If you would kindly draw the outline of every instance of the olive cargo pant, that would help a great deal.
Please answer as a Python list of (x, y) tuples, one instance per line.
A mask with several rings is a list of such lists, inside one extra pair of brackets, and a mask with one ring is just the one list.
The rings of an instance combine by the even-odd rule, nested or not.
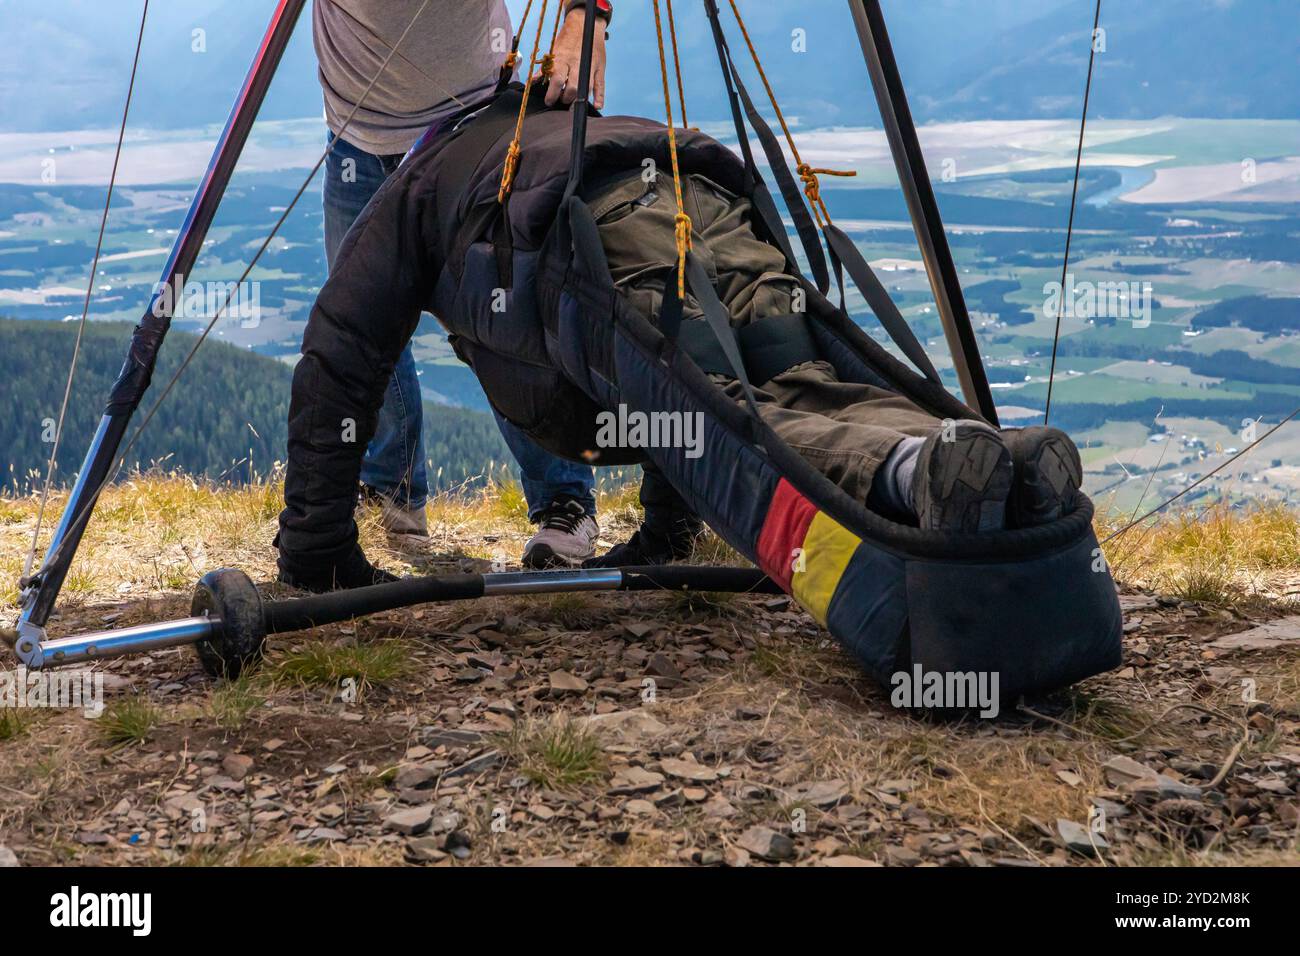
[[(926, 437), (940, 427), (940, 421), (898, 394), (868, 384), (840, 382), (829, 362), (810, 360), (753, 385), (761, 418), (809, 463), (856, 500), (866, 502), (874, 474), (904, 436)], [(757, 237), (751, 224), (752, 204), (697, 174), (683, 179), (683, 205), (693, 224), (692, 248), (736, 326), (793, 312), (795, 282), (786, 272), (782, 251)], [(600, 191), (590, 203), (616, 284), (639, 310), (657, 317), (666, 281), (676, 281), (677, 256), (674, 235), (676, 204), (671, 179), (665, 175), (649, 186), (636, 176)], [(736, 379), (715, 374), (714, 379), (737, 402), (744, 401), (743, 389)], [(688, 293), (683, 309), (684, 320), (703, 319), (699, 306)]]

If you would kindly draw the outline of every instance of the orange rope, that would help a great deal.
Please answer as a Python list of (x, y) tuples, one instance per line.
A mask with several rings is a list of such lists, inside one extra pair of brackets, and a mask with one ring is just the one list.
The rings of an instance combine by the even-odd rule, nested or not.
[(518, 31), (515, 35), (511, 50), (507, 56), (503, 68), (508, 73), (512, 73), (519, 62), (518, 45), (519, 39), (522, 35), (525, 24), (526, 25), (533, 0), (528, 0), (520, 22)]
[(819, 175), (849, 177), (856, 176), (856, 171), (840, 171), (813, 167), (803, 161), (760, 59), (735, 0), (728, 0), (783, 132), (796, 164), (796, 169), (804, 185), (804, 190), (819, 226), (831, 224), (831, 217), (820, 193)]
[[(542, 0), (533, 48), (530, 57), (526, 80), (514, 134), (504, 162), (501, 184), (498, 193), (498, 203), (503, 205), (511, 190), (521, 154), (521, 139), (524, 121), (528, 104), (540, 47), (540, 42), (549, 0)], [(525, 9), (525, 19), (528, 13)]]
[(548, 51), (542, 58), (540, 70), (542, 76), (549, 79), (552, 73), (554, 64), (554, 49), (564, 12), (564, 3), (559, 3), (557, 9), (552, 34)]
[(685, 301), (685, 273), (687, 252), (691, 249), (691, 220), (684, 208), (668, 72), (659, 4), (659, 0), (653, 0), (654, 12), (667, 121), (667, 125), (675, 195), (678, 211), (675, 218), (675, 240), (678, 259), (678, 295), (680, 300)]
[(667, 17), (668, 22), (675, 69), (682, 124), (683, 128), (689, 128), (684, 97), (684, 90), (673, 9), (672, 0), (665, 0)]

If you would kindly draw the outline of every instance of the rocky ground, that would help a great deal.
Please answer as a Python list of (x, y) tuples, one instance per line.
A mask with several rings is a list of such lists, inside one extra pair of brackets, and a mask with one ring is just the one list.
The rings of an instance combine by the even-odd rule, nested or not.
[[(97, 719), (55, 710), (0, 710), (0, 864), (501, 864), (963, 866), (1268, 863), (1300, 862), (1300, 626), (1284, 579), (1266, 600), (1227, 606), (1138, 591), (1122, 594), (1127, 619), (1123, 667), (1049, 698), (1004, 707), (997, 719), (938, 720), (895, 708), (807, 616), (785, 598), (659, 594), (523, 597), (417, 608), (272, 640), (266, 664), (238, 682), (219, 684), (203, 675), (191, 650), (177, 649), (103, 664), (108, 708)], [(178, 535), (109, 561), (114, 532), (87, 544), (99, 576), (74, 593), (52, 632), (131, 625), (187, 612), (188, 584), (139, 569), (203, 548), (200, 569), (235, 562), (267, 578), (271, 510), (251, 504), (256, 533), (233, 534), (232, 504), (216, 496), (177, 513)], [(505, 535), (447, 511), (436, 519), (438, 548), (458, 553), (438, 567), (474, 564), (522, 539), (519, 521)], [(31, 530), (29, 509), (12, 503), (0, 540), (15, 555)]]

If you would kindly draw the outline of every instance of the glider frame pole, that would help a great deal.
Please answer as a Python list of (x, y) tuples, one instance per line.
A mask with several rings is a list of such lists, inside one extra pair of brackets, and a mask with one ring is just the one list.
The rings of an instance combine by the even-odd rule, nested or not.
[[(761, 569), (681, 565), (661, 566), (463, 574), (411, 578), (360, 588), (263, 603), (260, 616), (265, 634), (287, 633), (322, 626), (372, 614), (425, 604), (477, 599), (483, 597), (603, 591), (680, 591), (767, 594), (784, 593)], [(84, 633), (37, 643), (22, 661), (29, 670), (48, 669), (97, 661), (222, 638), (227, 630), (223, 620), (205, 615), (103, 631)]]
[(851, 11), (910, 216), (965, 402), (993, 425), (998, 425), (997, 413), (918, 138), (878, 0), (848, 0)]
[[(22, 609), (18, 623), (17, 653), (20, 658), (38, 657), (45, 628), (100, 491), (115, 469), (115, 460), (131, 419), (149, 385), (159, 351), (171, 323), (170, 308), (161, 304), (170, 300), (171, 308), (178, 299), (186, 277), (201, 252), (208, 231), (306, 0), (279, 0), (172, 249), (150, 303), (133, 334), (130, 349), (40, 569), (22, 583)], [(164, 289), (175, 293), (164, 297)]]

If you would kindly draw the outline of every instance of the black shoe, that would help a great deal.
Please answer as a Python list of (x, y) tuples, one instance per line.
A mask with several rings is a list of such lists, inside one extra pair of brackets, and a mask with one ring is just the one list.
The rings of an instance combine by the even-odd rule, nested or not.
[(1005, 527), (1006, 505), (1013, 478), (1011, 454), (996, 430), (986, 424), (971, 420), (961, 420), (945, 425), (927, 438), (920, 450), (913, 479), (913, 496), (919, 524), (922, 529), (966, 533), (995, 531)]
[(313, 564), (288, 559), (282, 550), (278, 561), (279, 569), (278, 581), (298, 589), (318, 593), (355, 588), (398, 581), (396, 576), (371, 564), (358, 544), (343, 560), (333, 564)]
[(1030, 527), (1058, 520), (1075, 509), (1082, 481), (1082, 465), (1077, 449), (1069, 437), (1058, 429), (1040, 426), (1018, 429), (1004, 429), (1001, 434), (1011, 452), (1014, 466), (1014, 483), (1008, 499), (1008, 524), (1014, 528)]
[(674, 521), (672, 534), (664, 534), (644, 522), (628, 541), (616, 545), (603, 555), (583, 561), (582, 568), (607, 568), (661, 565), (688, 558), (693, 554), (695, 542), (703, 527), (699, 519), (691, 518)]

